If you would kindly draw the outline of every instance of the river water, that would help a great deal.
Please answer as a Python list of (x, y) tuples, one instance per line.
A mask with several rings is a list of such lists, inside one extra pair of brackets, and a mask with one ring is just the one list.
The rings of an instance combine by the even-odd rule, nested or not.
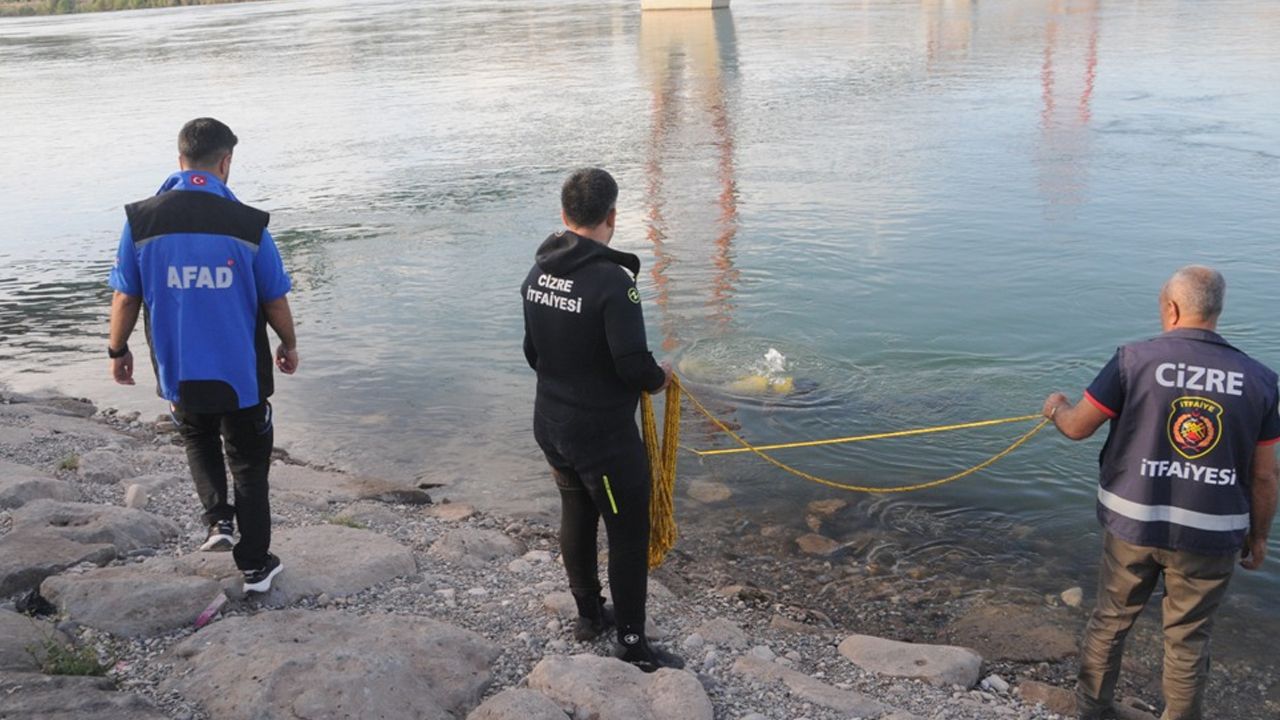
[[(145, 388), (115, 388), (105, 374), (106, 277), (123, 217), (121, 204), (151, 194), (176, 163), (173, 139), (185, 119), (214, 114), (240, 134), (231, 185), (243, 200), (273, 212), (272, 227), (294, 277), (303, 367), (278, 383), (279, 440), (300, 457), (366, 472), (451, 485), (449, 493), (514, 511), (549, 512), (556, 502), (529, 428), (533, 379), (522, 358), (519, 286), (539, 241), (558, 226), (558, 183), (572, 166), (605, 165), (621, 182), (617, 246), (643, 257), (641, 286), (653, 347), (681, 365), (715, 409), (757, 442), (823, 437), (1032, 413), (1052, 389), (1078, 394), (1119, 344), (1158, 333), (1156, 290), (1174, 268), (1193, 261), (1219, 266), (1230, 282), (1223, 334), (1262, 361), (1280, 368), (1272, 252), (1280, 232), (1280, 5), (1252, 0), (1122, 3), (1081, 0), (929, 1), (737, 0), (729, 13), (639, 13), (635, 1), (441, 0), (429, 3), (287, 1), (0, 22), (0, 379), (21, 390), (55, 387), (151, 417), (164, 408)], [(981, 546), (997, 580), (1026, 571), (1049, 590), (1091, 582), (1099, 538), (1092, 510), (1099, 437), (1077, 445), (1046, 433), (991, 469), (942, 489), (859, 506), (872, 516), (910, 535), (924, 516), (953, 544)], [(1026, 425), (786, 454), (783, 459), (840, 480), (886, 485), (926, 481), (982, 461), (1024, 431)], [(682, 477), (728, 483), (734, 500), (710, 509), (682, 499), (682, 513), (803, 518), (803, 502), (833, 495), (743, 456), (681, 465)], [(1238, 629), (1279, 628), (1280, 540), (1265, 572), (1239, 574), (1225, 623)], [(806, 392), (763, 399), (726, 390), (723, 382), (751, 371), (775, 347)], [(723, 445), (704, 422), (686, 418), (687, 444)]]

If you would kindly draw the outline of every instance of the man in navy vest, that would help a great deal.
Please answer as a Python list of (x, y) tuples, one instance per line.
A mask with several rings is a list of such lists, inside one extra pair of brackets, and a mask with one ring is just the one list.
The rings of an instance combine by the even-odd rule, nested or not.
[[(167, 179), (155, 197), (126, 206), (127, 220), (109, 282), (115, 291), (112, 304), (109, 347), (113, 378), (120, 384), (133, 385), (133, 358), (127, 343), (142, 308), (160, 395), (168, 401), (183, 441), (208, 530), (202, 551), (232, 550), (237, 567), (244, 573), (245, 592), (266, 592), (283, 566), (269, 551), (271, 532), (267, 482), (273, 444), (272, 410), (267, 398), (273, 393), (272, 358), (266, 331), (269, 324), (282, 340), (273, 362), (285, 374), (293, 374), (299, 363), (291, 311), (286, 296), (292, 285), (267, 226), (269, 214), (241, 204), (226, 186), (237, 138), (225, 124), (208, 117), (188, 122), (179, 133), (179, 171)], [(227, 465), (234, 479), (234, 506), (228, 502)], [(239, 543), (233, 543), (237, 520), (240, 532)]]
[(1126, 636), (1162, 576), (1164, 580), (1163, 619), (1165, 646), (1163, 685), (1166, 706), (1162, 720), (1198, 720), (1203, 717), (1204, 691), (1210, 662), (1209, 643), (1214, 615), (1225, 595), (1238, 556), (1244, 569), (1261, 568), (1277, 499), (1275, 443), (1280, 441), (1277, 374), (1233, 347), (1215, 332), (1225, 293), (1223, 276), (1208, 267), (1190, 266), (1177, 271), (1160, 292), (1163, 335), (1121, 347), (1089, 387), (1081, 401), (1073, 405), (1061, 392), (1048, 396), (1043, 412), (1067, 438), (1087, 439), (1108, 419), (1112, 425), (1101, 455), (1097, 513), (1105, 532), (1097, 604), (1088, 625), (1082, 649), (1076, 703), (1083, 719), (1114, 717), (1112, 706)]

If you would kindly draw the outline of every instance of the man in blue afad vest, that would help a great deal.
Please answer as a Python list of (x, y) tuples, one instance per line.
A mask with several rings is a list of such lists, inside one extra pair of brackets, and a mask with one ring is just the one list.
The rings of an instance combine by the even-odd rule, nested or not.
[[(145, 326), (161, 396), (168, 401), (183, 441), (208, 530), (202, 551), (233, 550), (234, 562), (243, 573), (245, 592), (266, 592), (283, 565), (269, 550), (272, 535), (267, 482), (273, 444), (272, 410), (267, 398), (273, 393), (272, 359), (266, 329), (269, 324), (281, 340), (273, 362), (283, 373), (292, 374), (299, 365), (292, 315), (286, 296), (292, 285), (267, 226), (269, 214), (241, 204), (226, 186), (237, 138), (226, 125), (208, 117), (188, 122), (179, 133), (179, 171), (166, 180), (155, 197), (126, 206), (127, 219), (109, 284), (115, 289), (112, 305), (109, 347), (113, 378), (120, 384), (133, 385), (133, 358), (127, 343), (144, 303), (146, 311)], [(234, 506), (228, 502), (227, 465), (234, 479)], [(234, 543), (237, 520), (241, 539)]]
[(1277, 500), (1275, 443), (1280, 441), (1277, 374), (1227, 343), (1215, 330), (1223, 305), (1225, 283), (1218, 271), (1193, 265), (1177, 271), (1160, 292), (1163, 335), (1121, 347), (1074, 406), (1060, 392), (1047, 397), (1043, 412), (1065, 436), (1074, 440), (1088, 438), (1108, 419), (1112, 425), (1101, 455), (1097, 513), (1105, 531), (1097, 603), (1085, 633), (1076, 699), (1082, 719), (1115, 717), (1112, 705), (1126, 636), (1162, 576), (1164, 580), (1163, 619), (1165, 642), (1163, 685), (1166, 706), (1162, 720), (1198, 720), (1203, 717), (1204, 692), (1210, 661), (1209, 642), (1214, 615), (1225, 595), (1237, 556), (1248, 571), (1261, 568)]

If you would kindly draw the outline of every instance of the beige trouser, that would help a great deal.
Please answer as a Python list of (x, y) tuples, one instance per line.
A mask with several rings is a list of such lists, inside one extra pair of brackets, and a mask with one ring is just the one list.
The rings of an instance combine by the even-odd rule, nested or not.
[(1132, 545), (1105, 532), (1097, 604), (1086, 629), (1081, 654), (1081, 665), (1076, 694), (1081, 719), (1108, 718), (1120, 670), (1125, 639), (1163, 574), (1166, 589), (1162, 605), (1165, 642), (1163, 684), (1166, 708), (1161, 720), (1202, 720), (1205, 687), (1210, 663), (1209, 643), (1213, 617), (1227, 590), (1236, 559), (1233, 555), (1214, 556)]

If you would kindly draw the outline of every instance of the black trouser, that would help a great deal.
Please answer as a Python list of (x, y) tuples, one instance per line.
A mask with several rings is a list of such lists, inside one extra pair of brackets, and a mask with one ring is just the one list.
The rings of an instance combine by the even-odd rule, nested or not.
[(633, 417), (600, 417), (586, 414), (564, 422), (535, 412), (534, 435), (553, 470), (562, 501), (560, 546), (571, 589), (581, 608), (597, 601), (601, 589), (598, 568), (597, 535), (599, 517), (604, 517), (609, 549), (608, 574), (620, 639), (631, 633), (644, 637), (648, 568), (650, 474), (647, 454)]
[[(174, 417), (183, 440), (196, 490), (203, 506), (206, 527), (223, 520), (235, 520), (239, 528), (240, 540), (232, 550), (236, 564), (242, 570), (258, 569), (265, 565), (271, 538), (271, 520), (268, 493), (268, 479), (274, 435), (271, 405), (265, 401), (257, 406), (227, 413), (213, 414), (186, 412), (180, 406), (174, 408)], [(234, 480), (234, 505), (228, 504), (227, 473), (228, 465)]]

